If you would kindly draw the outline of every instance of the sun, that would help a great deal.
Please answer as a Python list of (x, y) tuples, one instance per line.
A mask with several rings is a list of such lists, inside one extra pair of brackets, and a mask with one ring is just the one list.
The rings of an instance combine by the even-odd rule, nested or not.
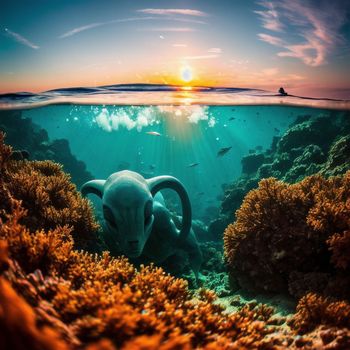
[(185, 66), (181, 68), (181, 77), (182, 81), (187, 83), (191, 82), (193, 78), (193, 74), (192, 69), (190, 66)]

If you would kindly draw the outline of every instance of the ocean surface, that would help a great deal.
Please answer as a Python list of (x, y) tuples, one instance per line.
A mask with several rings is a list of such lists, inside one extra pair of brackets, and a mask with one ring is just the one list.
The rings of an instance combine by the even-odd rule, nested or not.
[(60, 104), (64, 103), (77, 104), (146, 105), (262, 105), (276, 104), (302, 106), (338, 109), (350, 109), (350, 100), (340, 100), (323, 97), (318, 98), (292, 95), (284, 96), (274, 92), (257, 89), (225, 87), (197, 87), (166, 85), (146, 84), (123, 84), (121, 85), (111, 85), (96, 87), (77, 87), (56, 89), (38, 93), (24, 92), (0, 94), (0, 109), (26, 108), (30, 108), (52, 104)]

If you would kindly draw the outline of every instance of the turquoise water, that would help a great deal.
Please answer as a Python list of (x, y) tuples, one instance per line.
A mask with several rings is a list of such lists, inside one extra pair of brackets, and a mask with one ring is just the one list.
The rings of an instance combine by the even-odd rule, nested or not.
[[(148, 178), (159, 175), (173, 175), (183, 182), (189, 194), (193, 209), (193, 218), (206, 220), (204, 215), (208, 209), (214, 207), (219, 208), (225, 187), (241, 175), (241, 158), (253, 152), (262, 152), (270, 147), (274, 136), (281, 136), (299, 115), (329, 115), (330, 111), (311, 108), (286, 106), (202, 106), (198, 105), (164, 106), (68, 105), (50, 105), (44, 107), (20, 110), (22, 118), (29, 118), (36, 124), (47, 131), (50, 140), (63, 139), (68, 140), (72, 154), (85, 163), (87, 169), (94, 178), (105, 179), (114, 172), (127, 169), (137, 172)], [(177, 199), (169, 193), (168, 197), (174, 202), (174, 207), (178, 208)], [(232, 147), (223, 155), (217, 154), (221, 149)]]

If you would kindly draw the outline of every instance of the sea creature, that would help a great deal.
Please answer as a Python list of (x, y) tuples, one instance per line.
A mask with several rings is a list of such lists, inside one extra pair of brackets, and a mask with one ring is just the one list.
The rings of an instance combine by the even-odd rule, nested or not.
[(257, 145), (255, 148), (256, 150), (261, 151), (263, 150), (263, 147), (261, 145)]
[(236, 119), (235, 117), (231, 117), (230, 119), (229, 117), (229, 121), (232, 121)]
[(195, 167), (199, 165), (199, 163), (192, 163), (187, 166), (189, 167)]
[(279, 133), (280, 131), (281, 130), (275, 127), (274, 130), (276, 133)]
[(153, 164), (149, 165), (150, 170), (153, 170), (157, 167)]
[[(106, 180), (92, 180), (85, 183), (81, 189), (83, 196), (92, 193), (101, 198), (103, 207), (103, 214), (105, 226), (104, 239), (112, 253), (124, 254), (130, 258), (136, 258), (140, 257), (159, 264), (176, 252), (177, 248), (184, 250), (189, 254), (190, 264), (197, 278), (202, 259), (200, 248), (191, 227), (192, 213), (191, 204), (186, 190), (179, 180), (171, 176), (160, 176), (147, 179), (135, 172), (126, 170), (111, 174)], [(182, 219), (181, 230), (177, 229), (164, 202), (163, 197), (158, 192), (167, 188), (172, 189), (179, 195), (182, 207)]]
[(198, 197), (204, 195), (206, 193), (204, 192), (201, 192), (197, 193), (197, 195)]
[(231, 150), (232, 146), (228, 147), (224, 147), (219, 150), (217, 154), (218, 157), (220, 157), (224, 155)]
[(161, 134), (159, 132), (155, 131), (150, 131), (146, 132), (146, 134), (154, 136), (161, 136)]

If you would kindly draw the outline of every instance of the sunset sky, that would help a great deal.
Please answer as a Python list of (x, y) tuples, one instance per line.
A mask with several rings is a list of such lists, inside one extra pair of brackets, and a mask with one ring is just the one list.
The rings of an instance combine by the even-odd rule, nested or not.
[(92, 86), (127, 83), (158, 83), (262, 88), (275, 91), (280, 85), (292, 92), (313, 96), (350, 98), (350, 0), (319, 0), (315, 1), (291, 0), (252, 1), (248, 0), (160, 0), (156, 1), (126, 0), (40, 0), (22, 1), (2, 1), (0, 12), (0, 92), (41, 91), (62, 87), (81, 86)]

